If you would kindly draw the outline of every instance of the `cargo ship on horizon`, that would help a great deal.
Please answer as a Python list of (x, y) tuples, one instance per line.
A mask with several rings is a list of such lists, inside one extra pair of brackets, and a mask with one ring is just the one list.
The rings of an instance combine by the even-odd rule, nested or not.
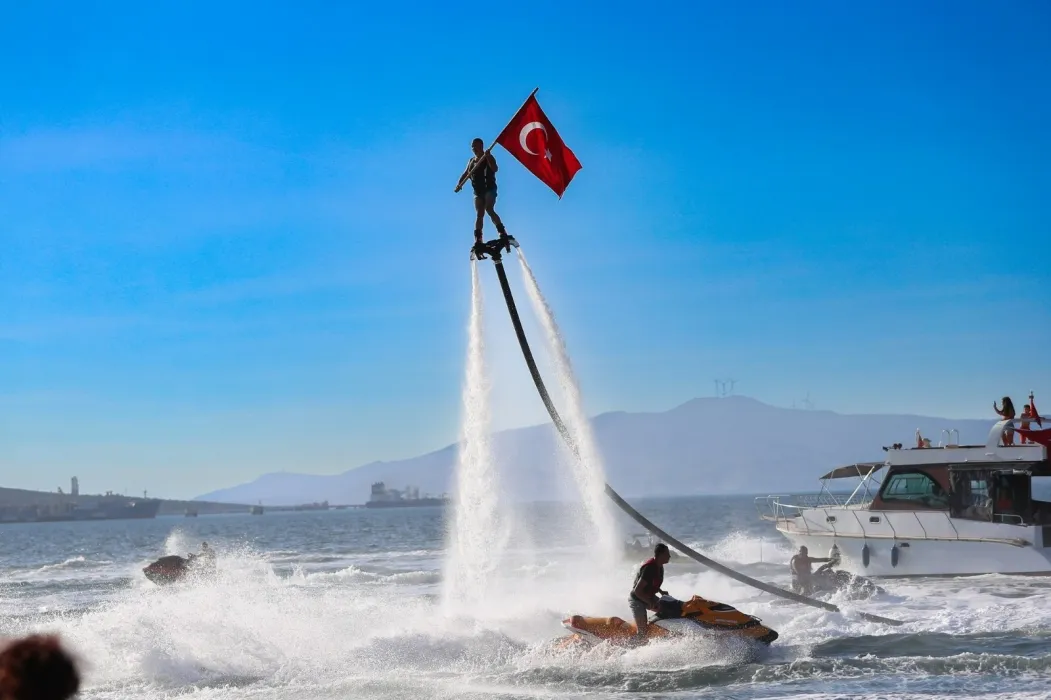
[(403, 491), (395, 489), (387, 489), (384, 482), (375, 482), (371, 488), (371, 497), (365, 504), (365, 508), (393, 508), (412, 507), (445, 506), (450, 500), (444, 495), (438, 497), (428, 496), (420, 497), (418, 487), (409, 486)]

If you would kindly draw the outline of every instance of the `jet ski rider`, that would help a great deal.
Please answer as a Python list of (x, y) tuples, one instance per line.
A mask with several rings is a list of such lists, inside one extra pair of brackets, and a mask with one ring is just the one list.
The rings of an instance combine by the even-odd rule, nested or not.
[(216, 554), (214, 550), (210, 548), (207, 542), (202, 542), (201, 550), (199, 554), (189, 553), (187, 557), (187, 562), (210, 568), (215, 568), (216, 564)]
[(216, 555), (214, 550), (210, 548), (207, 542), (202, 542), (201, 552), (198, 556), (213, 564), (214, 564), (216, 559)]
[(821, 562), (830, 562), (833, 560), (829, 557), (823, 558), (809, 557), (807, 546), (801, 546), (797, 554), (792, 557), (790, 561), (790, 565), (792, 576), (792, 587), (793, 591), (806, 595), (810, 595), (812, 588), (812, 571), (811, 567), (812, 563)]
[(654, 556), (641, 565), (636, 575), (632, 590), (629, 596), (629, 603), (636, 627), (636, 633), (634, 641), (638, 643), (644, 641), (648, 627), (648, 611), (658, 612), (659, 608), (659, 601), (658, 594), (668, 594), (662, 588), (664, 573), (663, 568), (670, 560), (670, 553), (668, 547), (663, 543), (659, 543), (653, 548)]

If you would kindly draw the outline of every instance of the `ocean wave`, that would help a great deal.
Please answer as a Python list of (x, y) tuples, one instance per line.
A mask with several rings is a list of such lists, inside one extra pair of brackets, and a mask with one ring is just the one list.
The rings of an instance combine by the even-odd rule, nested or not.
[(35, 578), (45, 575), (60, 574), (64, 572), (104, 567), (113, 564), (112, 560), (96, 559), (89, 559), (82, 555), (78, 555), (59, 562), (50, 563), (32, 567), (11, 568), (4, 572), (4, 576), (10, 580), (23, 580)]
[(425, 570), (398, 572), (383, 572), (369, 571), (353, 565), (335, 572), (316, 572), (303, 574), (307, 580), (319, 581), (336, 579), (341, 580), (347, 580), (372, 584), (433, 584), (441, 582), (441, 573), (433, 570)]
[(876, 673), (895, 675), (925, 676), (929, 675), (956, 676), (963, 674), (991, 674), (1002, 677), (1017, 676), (1032, 673), (1043, 674), (1051, 670), (1051, 655), (1034, 657), (966, 652), (946, 657), (883, 657), (867, 656), (852, 658), (801, 659), (791, 663), (777, 666), (763, 666), (756, 668), (751, 680), (758, 682), (767, 682), (816, 678), (825, 679), (866, 676)]
[(954, 656), (980, 649), (982, 653), (1018, 657), (1034, 657), (1051, 646), (1051, 630), (1031, 630), (1027, 635), (996, 633), (959, 634), (935, 633), (889, 634), (876, 636), (868, 635), (835, 638), (819, 643), (811, 648), (811, 656), (816, 657), (869, 656), (875, 658), (900, 658), (910, 656), (921, 656), (934, 658)]
[(42, 566), (36, 570), (39, 573), (76, 567), (86, 563), (87, 561), (83, 555), (78, 555), (78, 556), (67, 559), (59, 563), (51, 564)]
[(779, 566), (787, 566), (793, 552), (788, 542), (782, 538), (773, 539), (762, 537), (740, 531), (736, 531), (707, 546), (699, 543), (689, 545), (703, 554), (722, 563), (751, 564), (769, 564)]
[(662, 660), (655, 652), (648, 655), (644, 663), (632, 664), (629, 655), (636, 652), (618, 652), (621, 658), (572, 657), (572, 663), (545, 665), (523, 669), (504, 676), (505, 682), (525, 686), (570, 686), (581, 689), (603, 688), (642, 693), (668, 693), (741, 684), (778, 684), (817, 681), (823, 683), (880, 676), (922, 678), (937, 676), (995, 676), (1003, 679), (1042, 676), (1051, 670), (1051, 656), (1046, 655), (1034, 658), (997, 654), (964, 653), (949, 657), (829, 658), (825, 659), (803, 658), (781, 663), (757, 663), (738, 658), (700, 654), (687, 658), (694, 650), (684, 649)]

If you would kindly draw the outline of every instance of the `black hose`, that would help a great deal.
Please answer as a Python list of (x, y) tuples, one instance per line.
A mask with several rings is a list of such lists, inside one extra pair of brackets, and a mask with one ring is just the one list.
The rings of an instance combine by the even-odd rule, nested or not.
[[(810, 606), (834, 612), (842, 612), (836, 605), (809, 598), (752, 578), (727, 567), (702, 555), (670, 535), (643, 516), (629, 504), (607, 483), (604, 492), (619, 507), (643, 527), (694, 560), (736, 580), (763, 591)], [(547, 390), (532, 353), (520, 319), (503, 264), (502, 257), (492, 256), (508, 310), (526, 363), (541, 398), (556, 428), (576, 458), (580, 459), (579, 451), (575, 441), (562, 420)], [(904, 622), (860, 611), (859, 616), (866, 620), (892, 625), (902, 625)]]

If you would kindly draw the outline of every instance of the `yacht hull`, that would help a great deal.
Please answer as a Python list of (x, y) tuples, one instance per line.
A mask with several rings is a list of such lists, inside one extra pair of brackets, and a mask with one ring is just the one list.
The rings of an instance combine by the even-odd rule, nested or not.
[[(1029, 575), (1051, 575), (1051, 549), (1042, 547), (1040, 542), (1018, 546), (1002, 542), (926, 540), (904, 537), (897, 539), (867, 539), (851, 537), (835, 537), (786, 531), (778, 528), (795, 547), (806, 546), (812, 556), (824, 556), (834, 541), (841, 553), (840, 569), (865, 578), (880, 578), (1000, 574)], [(1017, 530), (1030, 531), (1034, 529), (1018, 527)], [(868, 549), (867, 566), (864, 549)]]

